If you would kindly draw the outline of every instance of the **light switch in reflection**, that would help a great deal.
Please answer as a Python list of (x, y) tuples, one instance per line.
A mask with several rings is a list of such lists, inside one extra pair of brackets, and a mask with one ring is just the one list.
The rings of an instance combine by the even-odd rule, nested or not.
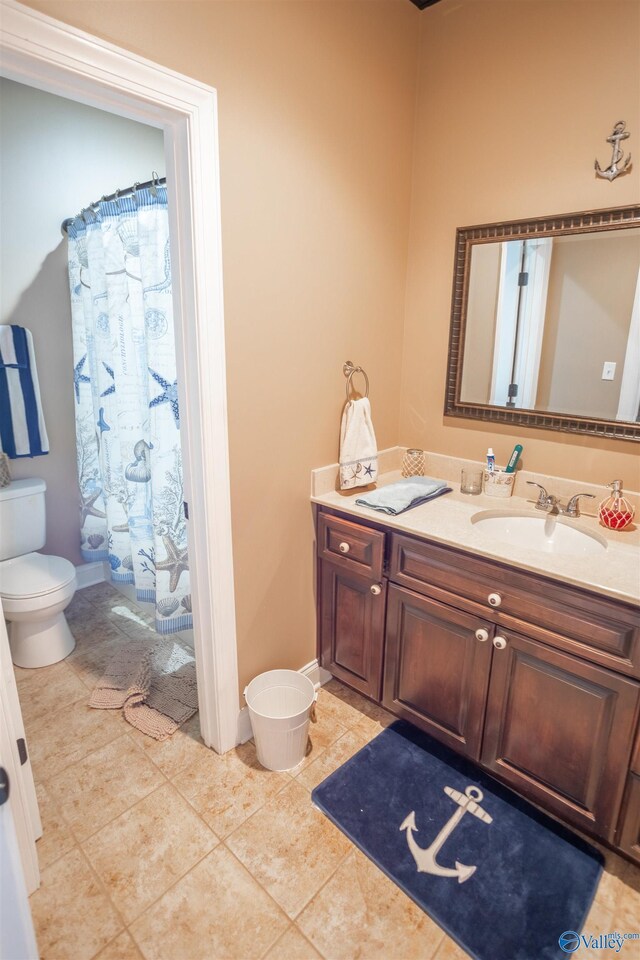
[(616, 366), (616, 362), (610, 361), (606, 361), (603, 365), (602, 376), (601, 380), (614, 380)]

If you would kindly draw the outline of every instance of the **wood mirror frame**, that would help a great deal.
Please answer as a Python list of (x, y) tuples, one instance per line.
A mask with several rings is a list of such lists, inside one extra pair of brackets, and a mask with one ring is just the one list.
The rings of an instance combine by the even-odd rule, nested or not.
[(640, 422), (620, 421), (520, 408), (505, 408), (492, 405), (461, 401), (462, 376), (471, 258), (471, 252), (474, 244), (539, 237), (549, 237), (626, 229), (640, 226), (640, 205), (627, 206), (518, 221), (510, 221), (460, 228), (456, 232), (456, 240), (446, 390), (444, 415), (501, 423), (522, 425), (536, 428), (590, 435), (605, 438), (640, 441)]

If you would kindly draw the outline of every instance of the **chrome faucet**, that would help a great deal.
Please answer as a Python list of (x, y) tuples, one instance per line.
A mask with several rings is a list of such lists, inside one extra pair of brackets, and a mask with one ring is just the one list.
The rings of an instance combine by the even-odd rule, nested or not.
[(545, 487), (533, 481), (527, 481), (528, 484), (538, 487), (539, 491), (538, 499), (535, 505), (536, 509), (544, 510), (553, 515), (563, 515), (574, 519), (580, 517), (579, 502), (580, 498), (583, 497), (594, 499), (594, 495), (586, 493), (580, 493), (573, 496), (569, 499), (566, 505), (561, 504), (559, 498), (552, 494), (549, 494)]

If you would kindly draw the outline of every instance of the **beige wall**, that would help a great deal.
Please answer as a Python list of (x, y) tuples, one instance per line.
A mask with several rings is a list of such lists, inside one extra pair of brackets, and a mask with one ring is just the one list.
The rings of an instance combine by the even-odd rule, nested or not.
[(343, 362), (349, 358), (369, 372), (373, 414), (380, 447), (396, 444), (397, 436), (419, 13), (409, 2), (270, 2), (266, 0), (145, 3), (40, 0), (29, 5), (217, 88), (219, 101), (222, 220), (234, 552), (240, 678), (241, 686), (261, 670), (279, 666), (298, 668), (315, 657), (313, 533), (309, 501), (310, 469), (337, 459), (340, 415), (344, 396)]
[[(542, 409), (616, 419), (633, 305), (640, 274), (640, 231), (602, 233), (599, 237), (559, 237), (554, 243), (551, 265), (536, 407)], [(615, 379), (602, 380), (604, 361), (616, 362)]]
[(0, 322), (25, 326), (33, 333), (40, 389), (50, 447), (49, 455), (11, 460), (10, 469), (14, 479), (37, 476), (46, 480), (47, 527), (45, 553), (62, 556), (81, 565), (74, 412), (72, 339), (67, 267), (67, 247), (60, 230), (61, 222), (107, 192), (149, 179), (153, 170), (164, 175), (163, 131), (1, 78), (0, 83), (0, 181)]
[(458, 226), (636, 203), (640, 200), (640, 163), (636, 162), (631, 173), (611, 183), (595, 178), (593, 167), (596, 156), (603, 167), (609, 164), (612, 149), (605, 141), (617, 119), (625, 119), (633, 135), (626, 148), (633, 150), (640, 113), (640, 5), (637, 0), (597, 2), (530, 0), (503, 2), (499, 0), (443, 0), (421, 16), (421, 56), (417, 117), (399, 443), (480, 459), (491, 445), (499, 462), (507, 457), (516, 441), (524, 444), (523, 460), (527, 469), (599, 483), (623, 476), (626, 487), (638, 489), (640, 482), (636, 444), (484, 424), (442, 417), (455, 235)]

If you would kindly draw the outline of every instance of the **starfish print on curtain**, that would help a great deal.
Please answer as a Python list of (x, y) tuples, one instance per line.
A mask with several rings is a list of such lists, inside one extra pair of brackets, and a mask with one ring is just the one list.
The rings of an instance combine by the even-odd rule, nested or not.
[(149, 367), (149, 372), (153, 378), (163, 389), (162, 394), (153, 398), (149, 404), (150, 408), (155, 407), (163, 403), (170, 403), (173, 416), (177, 427), (179, 428), (179, 410), (177, 386), (177, 380), (171, 383)]
[(80, 385), (83, 383), (91, 383), (90, 377), (83, 373), (82, 372), (84, 366), (87, 359), (86, 353), (77, 363), (74, 368), (74, 382), (76, 398), (77, 402), (80, 403)]
[(176, 545), (168, 536), (163, 536), (162, 539), (167, 555), (166, 559), (160, 562), (156, 563), (156, 571), (168, 571), (170, 575), (169, 588), (169, 593), (174, 593), (178, 585), (182, 573), (188, 571), (188, 557), (187, 548), (180, 549)]

